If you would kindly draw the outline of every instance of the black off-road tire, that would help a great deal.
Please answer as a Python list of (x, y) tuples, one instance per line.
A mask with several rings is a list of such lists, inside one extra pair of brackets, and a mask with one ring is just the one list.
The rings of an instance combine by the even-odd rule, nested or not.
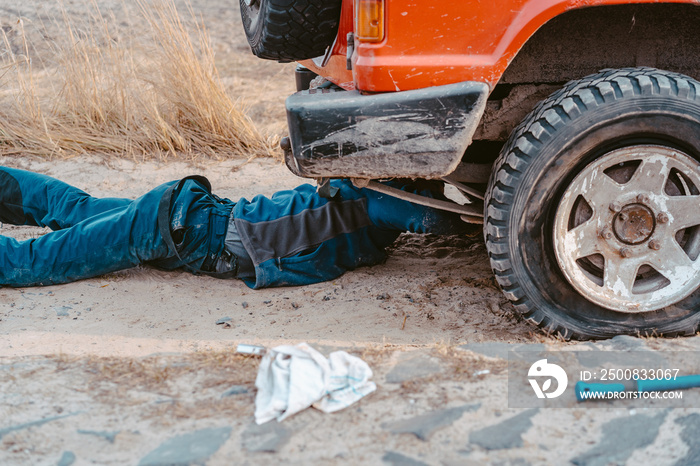
[(342, 0), (240, 0), (241, 15), (246, 36), (253, 53), (260, 58), (282, 61), (292, 61), (313, 58), (323, 55), (327, 47), (331, 45), (337, 34)]
[(700, 83), (690, 77), (650, 68), (632, 68), (604, 71), (570, 83), (544, 101), (515, 129), (496, 162), (486, 195), (484, 233), (489, 257), (498, 282), (507, 296), (521, 314), (548, 332), (575, 339), (600, 339), (622, 334), (638, 335), (650, 334), (672, 336), (695, 334), (700, 322), (700, 292), (696, 291), (679, 302), (661, 309), (637, 313), (617, 312), (592, 303), (574, 289), (563, 274), (557, 262), (553, 244), (553, 222), (558, 204), (566, 188), (585, 166), (612, 150), (642, 144), (660, 145), (680, 150), (696, 160), (700, 160)]

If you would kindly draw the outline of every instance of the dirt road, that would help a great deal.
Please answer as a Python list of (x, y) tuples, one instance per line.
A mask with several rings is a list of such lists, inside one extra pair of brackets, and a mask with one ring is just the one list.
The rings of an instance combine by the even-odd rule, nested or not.
[[(506, 352), (512, 348), (583, 350), (610, 349), (699, 350), (699, 339), (665, 340), (619, 339), (612, 343), (565, 343), (546, 337), (518, 318), (495, 284), (481, 239), (403, 235), (384, 264), (351, 272), (332, 282), (307, 287), (251, 291), (243, 283), (138, 268), (72, 284), (28, 289), (0, 289), (0, 464), (395, 464), (586, 464), (694, 464), (699, 449), (700, 413), (697, 409), (638, 409), (627, 402), (593, 410), (573, 403), (566, 409), (508, 409)], [(258, 359), (238, 356), (232, 351), (239, 342), (271, 346), (306, 341), (324, 352), (343, 348), (364, 358), (374, 370), (378, 391), (346, 410), (329, 416), (310, 409), (280, 424), (253, 425), (254, 382)], [(273, 160), (183, 163), (134, 162), (81, 156), (65, 161), (6, 156), (1, 163), (53, 175), (99, 196), (135, 197), (161, 182), (196, 173), (209, 177), (218, 195), (235, 199), (292, 187), (303, 182)], [(285, 132), (283, 99), (293, 91), (293, 65), (261, 61), (250, 55), (238, 22), (238, 9), (230, 1), (195, 1), (193, 7), (210, 31), (220, 72), (231, 93), (248, 106), (253, 121), (271, 135)], [(36, 21), (55, 9), (36, 0), (0, 6), (0, 25), (11, 28), (19, 16)], [(0, 234), (24, 239), (43, 232), (38, 229), (1, 225)], [(82, 2), (66, 3), (67, 14), (84, 15)], [(109, 8), (110, 2), (99, 3), (110, 14)]]

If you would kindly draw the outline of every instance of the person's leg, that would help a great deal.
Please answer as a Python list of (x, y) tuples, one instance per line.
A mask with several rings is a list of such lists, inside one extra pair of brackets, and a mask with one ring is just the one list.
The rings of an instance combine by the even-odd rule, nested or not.
[(58, 230), (72, 226), (88, 218), (119, 207), (124, 207), (131, 203), (131, 199), (113, 198), (96, 198), (68, 184), (51, 177), (23, 170), (4, 167), (0, 167), (0, 221), (16, 225), (30, 225), (50, 228), (54, 230)]
[[(431, 233), (441, 235), (460, 235), (475, 232), (475, 227), (462, 221), (457, 214), (418, 204), (365, 188), (356, 188), (347, 180), (333, 180), (334, 185), (346, 189), (359, 190), (367, 199), (367, 212), (373, 224), (381, 228), (401, 232), (424, 233)], [(392, 187), (431, 198), (445, 199), (440, 189), (434, 189), (431, 182), (414, 183), (403, 180), (396, 180), (386, 184)], [(434, 188), (442, 188), (437, 183)]]
[[(157, 218), (159, 201), (169, 184), (161, 186), (120, 208), (114, 208), (91, 217), (68, 228), (52, 232), (37, 238), (22, 241), (0, 236), (0, 286), (31, 286), (64, 283), (129, 268), (142, 263), (167, 257), (170, 253), (159, 232)], [(64, 212), (69, 218), (73, 218), (69, 212)], [(96, 210), (93, 205), (88, 210)]]

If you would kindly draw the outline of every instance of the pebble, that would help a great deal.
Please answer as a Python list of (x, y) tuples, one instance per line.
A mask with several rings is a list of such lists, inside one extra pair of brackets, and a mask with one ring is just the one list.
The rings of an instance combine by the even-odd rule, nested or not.
[(59, 307), (57, 306), (52, 308), (56, 313), (57, 316), (69, 316), (69, 315), (68, 311), (72, 309), (72, 307), (66, 306), (61, 306)]
[(61, 457), (57, 463), (57, 466), (71, 466), (76, 461), (76, 457), (74, 453), (70, 451), (64, 451)]
[(248, 389), (246, 387), (239, 385), (234, 385), (228, 389), (222, 394), (222, 398), (241, 394), (245, 394), (248, 393)]

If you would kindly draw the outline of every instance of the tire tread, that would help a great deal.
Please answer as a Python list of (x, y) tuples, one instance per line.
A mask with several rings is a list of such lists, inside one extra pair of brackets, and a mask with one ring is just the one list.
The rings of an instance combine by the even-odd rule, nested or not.
[[(485, 200), (485, 225), (484, 232), (486, 247), (497, 281), (520, 314), (548, 333), (557, 334), (566, 339), (592, 339), (608, 337), (592, 328), (577, 324), (563, 317), (539, 308), (527, 297), (511, 263), (508, 223), (513, 199), (524, 176), (524, 169), (535, 156), (537, 148), (556, 132), (557, 124), (564, 124), (616, 99), (647, 95), (659, 96), (664, 95), (695, 101), (698, 95), (698, 83), (688, 76), (647, 67), (606, 70), (569, 83), (538, 104), (528, 116), (517, 126), (495, 162)], [(683, 328), (677, 328), (664, 335), (669, 336), (694, 334), (699, 328), (696, 321)], [(553, 114), (560, 121), (553, 121)], [(629, 333), (644, 333), (634, 330)]]
[(322, 55), (336, 37), (340, 16), (341, 0), (296, 0), (292, 2), (285, 0), (259, 0), (261, 7), (258, 14), (263, 16), (257, 20), (263, 23), (251, 30), (248, 16), (249, 8), (244, 1), (240, 0), (242, 18), (248, 41), (252, 51), (259, 58), (282, 61), (292, 61), (313, 58)]

